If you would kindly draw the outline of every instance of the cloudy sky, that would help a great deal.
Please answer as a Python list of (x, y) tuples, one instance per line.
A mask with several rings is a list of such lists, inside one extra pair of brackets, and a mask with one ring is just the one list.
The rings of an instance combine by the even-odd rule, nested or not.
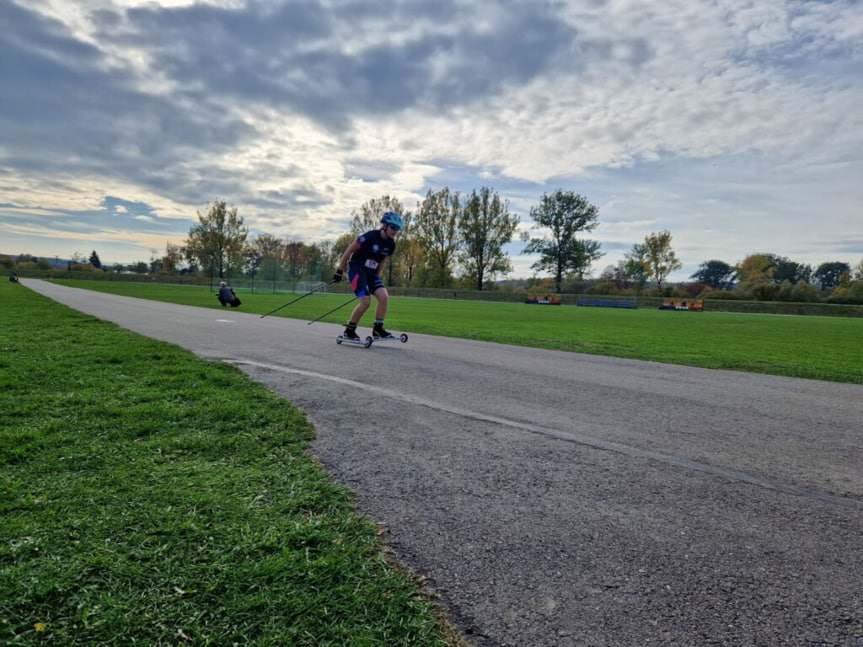
[[(236, 207), (252, 230), (312, 242), (333, 240), (347, 229), (351, 212), (369, 199), (391, 194), (413, 210), (428, 190), (494, 188), (529, 229), (531, 207), (558, 188), (582, 194), (599, 209), (599, 225), (590, 235), (606, 254), (593, 266), (597, 273), (651, 233), (669, 229), (683, 269), (671, 278), (683, 281), (704, 261), (717, 258), (733, 265), (750, 253), (769, 252), (814, 265), (829, 261), (861, 262), (863, 255), (863, 4), (857, 0), (553, 0), (74, 0), (0, 0), (0, 253), (66, 257), (96, 251), (104, 263), (146, 261), (184, 239), (199, 213), (218, 198)], [(509, 247), (517, 276), (532, 275), (519, 242)]]

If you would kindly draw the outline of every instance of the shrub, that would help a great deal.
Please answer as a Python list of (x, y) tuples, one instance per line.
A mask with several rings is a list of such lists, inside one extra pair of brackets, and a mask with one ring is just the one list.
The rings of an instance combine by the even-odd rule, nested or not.
[(611, 280), (603, 280), (596, 283), (585, 290), (585, 294), (589, 294), (610, 295), (618, 293), (617, 285)]
[(744, 298), (742, 294), (736, 291), (724, 290), (714, 290), (712, 291), (706, 291), (702, 293), (702, 298), (708, 299), (725, 300), (741, 300)]
[(765, 301), (771, 301), (775, 300), (782, 286), (771, 283), (761, 283), (752, 287), (749, 297), (754, 300)]
[(836, 287), (831, 295), (825, 300), (827, 303), (840, 304), (859, 304), (863, 305), (863, 281), (851, 281), (845, 286)]
[(694, 298), (699, 297), (707, 291), (711, 291), (714, 289), (701, 282), (691, 282), (689, 283), (685, 283), (675, 286), (673, 296), (680, 298)]

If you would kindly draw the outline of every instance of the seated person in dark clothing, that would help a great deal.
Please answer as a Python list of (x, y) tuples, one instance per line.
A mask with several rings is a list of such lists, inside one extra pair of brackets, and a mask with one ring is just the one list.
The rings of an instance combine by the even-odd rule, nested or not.
[(223, 307), (229, 305), (232, 307), (237, 307), (241, 305), (241, 301), (236, 295), (233, 290), (225, 281), (221, 281), (219, 290), (217, 297)]

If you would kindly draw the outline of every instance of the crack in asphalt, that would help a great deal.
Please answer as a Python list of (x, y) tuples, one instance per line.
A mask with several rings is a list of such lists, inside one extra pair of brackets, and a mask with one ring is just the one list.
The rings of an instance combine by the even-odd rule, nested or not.
[(576, 432), (564, 431), (486, 414), (443, 404), (401, 392), (397, 392), (374, 385), (327, 374), (249, 360), (223, 359), (224, 363), (252, 366), (268, 370), (325, 380), (364, 390), (417, 405), (452, 414), (464, 418), (505, 426), (564, 441), (638, 458), (653, 460), (678, 467), (749, 484), (761, 488), (782, 493), (821, 501), (852, 509), (863, 510), (863, 501), (802, 488), (783, 482), (767, 479), (744, 472), (689, 460), (658, 452), (642, 449), (621, 443), (601, 439)]

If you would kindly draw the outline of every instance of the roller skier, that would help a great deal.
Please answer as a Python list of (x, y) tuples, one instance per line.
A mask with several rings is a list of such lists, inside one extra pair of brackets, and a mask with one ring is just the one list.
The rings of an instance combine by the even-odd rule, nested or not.
[(397, 237), (404, 225), (401, 215), (389, 210), (381, 218), (381, 227), (362, 234), (347, 248), (340, 258), (332, 282), (339, 282), (343, 279), (346, 269), (351, 287), (359, 302), (353, 311), (345, 328), (342, 338), (349, 341), (357, 342), (361, 340), (357, 332), (357, 326), (370, 305), (372, 296), (376, 298), (375, 319), (372, 332), (373, 340), (394, 340), (394, 336), (383, 327), (388, 307), (389, 295), (381, 276), (381, 272), (385, 264), (395, 251)]

